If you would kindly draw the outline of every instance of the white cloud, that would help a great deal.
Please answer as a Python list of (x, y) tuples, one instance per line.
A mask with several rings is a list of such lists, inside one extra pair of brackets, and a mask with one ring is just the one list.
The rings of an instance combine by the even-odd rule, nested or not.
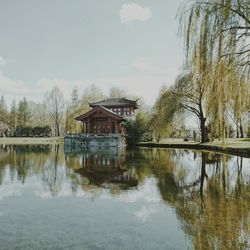
[(145, 21), (151, 17), (151, 12), (150, 8), (146, 7), (143, 7), (138, 4), (134, 3), (129, 3), (131, 4), (123, 4), (120, 10), (120, 19), (122, 23), (128, 23), (132, 21)]
[(7, 64), (8, 63), (4, 58), (0, 56), (0, 66), (3, 66)]

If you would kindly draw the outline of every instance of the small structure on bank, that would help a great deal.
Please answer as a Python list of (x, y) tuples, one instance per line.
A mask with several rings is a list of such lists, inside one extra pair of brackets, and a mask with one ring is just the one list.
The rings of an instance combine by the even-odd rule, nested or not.
[(125, 143), (125, 139), (126, 131), (123, 122), (128, 118), (134, 115), (135, 111), (138, 107), (137, 100), (131, 100), (124, 98), (110, 98), (95, 102), (89, 104), (91, 109), (87, 112), (75, 118), (76, 121), (80, 121), (82, 124), (82, 134), (70, 134), (65, 137), (65, 145), (72, 146), (94, 147), (107, 146), (123, 146)]

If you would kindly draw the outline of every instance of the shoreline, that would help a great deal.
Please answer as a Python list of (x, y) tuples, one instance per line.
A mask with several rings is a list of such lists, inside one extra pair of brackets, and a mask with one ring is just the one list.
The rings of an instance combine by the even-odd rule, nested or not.
[[(202, 143), (190, 141), (186, 142), (178, 140), (167, 140), (164, 142), (140, 142), (135, 145), (139, 147), (156, 148), (175, 148), (197, 150), (201, 150), (210, 151), (245, 157), (250, 158), (250, 139), (231, 139), (233, 140), (228, 140), (225, 147), (221, 146), (221, 142), (214, 142)], [(55, 145), (64, 143), (64, 137), (17, 137), (2, 137), (0, 140), (0, 145)]]
[(33, 145), (31, 144), (37, 145), (41, 144), (42, 145), (54, 145), (58, 144), (63, 143), (63, 137), (5, 137), (3, 138), (4, 137), (0, 138), (0, 145)]
[(250, 158), (250, 141), (239, 140), (235, 140), (227, 143), (225, 147), (224, 147), (218, 142), (198, 143), (200, 142), (170, 142), (172, 141), (166, 142), (141, 142), (136, 144), (136, 146), (140, 147), (157, 148), (172, 148), (189, 149), (200, 150), (211, 151), (220, 153), (224, 153), (232, 155), (245, 157)]

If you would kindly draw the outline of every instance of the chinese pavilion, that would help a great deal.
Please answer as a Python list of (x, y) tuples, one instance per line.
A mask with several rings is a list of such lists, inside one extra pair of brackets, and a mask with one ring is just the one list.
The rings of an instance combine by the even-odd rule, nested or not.
[(125, 130), (122, 123), (126, 118), (134, 115), (135, 111), (138, 107), (137, 100), (133, 101), (125, 98), (108, 98), (110, 99), (105, 99), (97, 102), (89, 103), (91, 110), (75, 118), (75, 120), (82, 122), (83, 126), (83, 132), (93, 134), (124, 134)]

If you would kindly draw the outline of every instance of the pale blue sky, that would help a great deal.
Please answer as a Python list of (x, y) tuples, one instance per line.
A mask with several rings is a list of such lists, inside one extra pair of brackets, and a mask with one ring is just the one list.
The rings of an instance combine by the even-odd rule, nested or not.
[(106, 93), (111, 86), (126, 88), (130, 94), (142, 96), (148, 104), (153, 104), (161, 85), (173, 83), (176, 74), (180, 71), (183, 60), (183, 52), (182, 41), (177, 37), (178, 23), (175, 17), (182, 0), (140, 0), (134, 1), (112, 0), (0, 0), (0, 85), (1, 95), (5, 95), (7, 99), (20, 98), (25, 95), (29, 98), (37, 101), (41, 101), (45, 92), (55, 85), (60, 86), (67, 99), (72, 89), (75, 84), (81, 92), (91, 83), (99, 84)]

